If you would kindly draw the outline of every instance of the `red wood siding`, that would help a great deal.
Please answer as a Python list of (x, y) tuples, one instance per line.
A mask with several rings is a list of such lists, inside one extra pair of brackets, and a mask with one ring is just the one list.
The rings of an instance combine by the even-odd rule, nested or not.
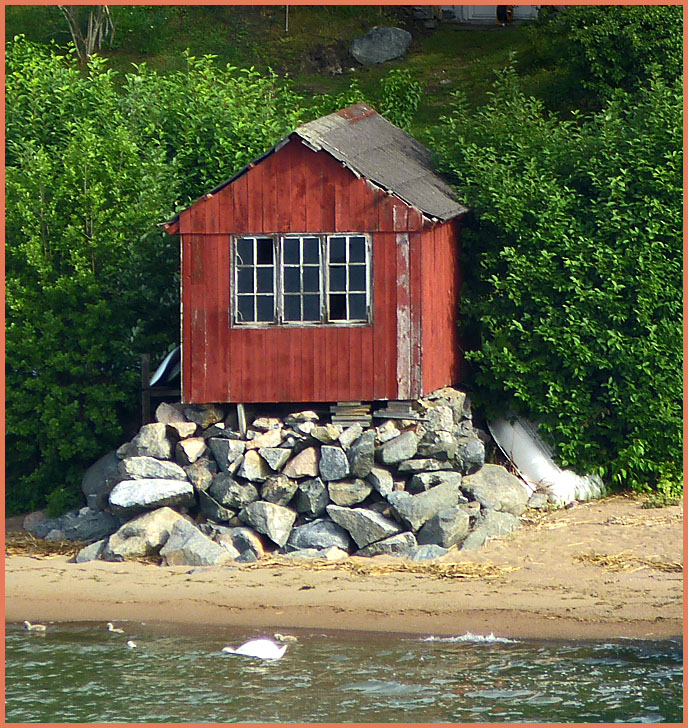
[[(397, 399), (401, 390), (413, 398), (427, 390), (426, 381), (440, 381), (444, 370), (438, 359), (447, 348), (448, 332), (423, 332), (434, 327), (420, 321), (426, 310), (439, 322), (446, 323), (446, 307), (434, 304), (426, 289), (434, 280), (422, 269), (427, 246), (448, 246), (441, 235), (424, 226), (421, 213), (355, 175), (324, 152), (315, 153), (295, 139), (211, 197), (204, 198), (180, 215), (179, 228), (182, 238), (183, 359), (182, 364), (183, 399), (187, 402), (326, 402), (331, 401)], [(277, 327), (253, 328), (230, 326), (230, 235), (235, 234), (302, 233), (360, 232), (372, 235), (372, 326)], [(398, 310), (406, 300), (409, 310), (408, 380), (400, 380), (398, 354), (399, 329)], [(398, 285), (398, 235), (408, 236), (408, 289)], [(432, 375), (426, 378), (426, 345), (431, 349)], [(446, 255), (428, 254), (439, 271)], [(441, 270), (442, 281), (447, 279), (447, 271)]]

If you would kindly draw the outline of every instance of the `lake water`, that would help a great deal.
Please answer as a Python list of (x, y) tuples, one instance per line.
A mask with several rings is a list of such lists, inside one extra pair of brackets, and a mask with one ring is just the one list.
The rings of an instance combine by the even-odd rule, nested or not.
[[(6, 624), (6, 722), (586, 722), (682, 722), (682, 644), (678, 641), (611, 641), (603, 643), (519, 640), (504, 641), (471, 634), (443, 637), (312, 631), (291, 631), (298, 639), (280, 660), (268, 662), (224, 653), (221, 647), (268, 633), (251, 629), (209, 628), (183, 632), (169, 626), (123, 623), (125, 635), (108, 633), (104, 624), (49, 624), (46, 634), (28, 633), (22, 626)], [(136, 649), (126, 648), (128, 638), (137, 641)]]

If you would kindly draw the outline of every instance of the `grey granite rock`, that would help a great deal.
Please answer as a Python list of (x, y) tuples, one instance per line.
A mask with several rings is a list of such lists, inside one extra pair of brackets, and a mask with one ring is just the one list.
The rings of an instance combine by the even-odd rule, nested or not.
[(463, 473), (468, 474), (474, 473), (482, 468), (484, 464), (485, 454), (485, 448), (484, 444), (479, 438), (470, 436), (468, 437), (458, 437), (456, 454), (454, 458), (454, 462)]
[(407, 431), (383, 444), (379, 451), (379, 455), (381, 462), (388, 465), (402, 462), (413, 458), (417, 451), (418, 441), (417, 435), (411, 431)]
[(385, 497), (393, 491), (394, 482), (391, 473), (386, 469), (378, 467), (373, 467), (370, 472), (365, 478), (381, 496)]
[(292, 453), (291, 449), (283, 448), (261, 447), (258, 451), (260, 455), (267, 463), (272, 470), (277, 472), (281, 470), (288, 460)]
[(347, 551), (351, 548), (351, 540), (347, 531), (332, 521), (325, 519), (319, 519), (292, 529), (286, 546), (291, 549), (300, 549), (311, 548), (324, 549), (334, 546)]
[(175, 523), (168, 539), (159, 552), (165, 566), (177, 565), (206, 566), (222, 564), (230, 561), (232, 557), (228, 551), (204, 535), (192, 524), (184, 519)]
[(200, 428), (204, 430), (213, 425), (223, 420), (224, 416), (224, 412), (222, 408), (217, 405), (211, 404), (205, 404), (203, 405), (189, 405), (184, 407), (184, 414), (188, 420), (197, 424)]
[(207, 448), (205, 439), (201, 437), (191, 437), (180, 440), (175, 447), (175, 456), (178, 462), (182, 465), (189, 465), (196, 461), (206, 452)]
[(387, 498), (397, 517), (404, 525), (414, 532), (421, 528), (428, 520), (444, 509), (458, 504), (460, 493), (457, 483), (445, 482), (433, 487), (429, 490), (415, 495), (404, 492), (393, 492)]
[(197, 491), (204, 491), (209, 488), (215, 476), (218, 472), (218, 467), (216, 462), (207, 458), (201, 458), (194, 463), (183, 468), (186, 475)]
[(247, 444), (241, 440), (230, 439), (222, 437), (213, 437), (206, 440), (218, 465), (223, 472), (228, 473), (232, 465), (244, 452)]
[(441, 510), (424, 524), (418, 532), (417, 539), (419, 544), (434, 544), (448, 548), (463, 541), (469, 532), (469, 514), (458, 505)]
[(102, 539), (86, 546), (78, 552), (74, 559), (75, 563), (83, 563), (95, 560), (99, 558), (107, 542), (107, 539)]
[(346, 451), (356, 439), (363, 433), (363, 429), (361, 425), (356, 423), (343, 430), (339, 437), (339, 443)]
[(437, 559), (448, 553), (448, 549), (442, 547), (435, 544), (422, 544), (411, 550), (408, 554), (409, 558), (414, 561), (421, 561)]
[(168, 426), (163, 423), (151, 423), (141, 427), (138, 433), (131, 442), (133, 452), (130, 450), (128, 454), (142, 456), (149, 456), (167, 461), (173, 457), (174, 437), (170, 436), (170, 432)]
[(406, 476), (424, 472), (432, 472), (452, 469), (452, 465), (448, 462), (443, 462), (433, 458), (415, 458), (398, 463), (397, 469), (399, 473)]
[(477, 472), (463, 478), (461, 488), (470, 498), (479, 502), (483, 508), (506, 512), (519, 516), (524, 512), (529, 496), (529, 492), (523, 484), (503, 467), (498, 465), (486, 464)]
[(288, 508), (264, 501), (255, 501), (239, 512), (239, 518), (260, 533), (266, 536), (280, 547), (285, 545), (297, 516), (296, 512)]
[(294, 478), (315, 477), (319, 474), (318, 465), (319, 456), (317, 448), (313, 447), (307, 447), (286, 463), (282, 471), (286, 476)]
[(355, 555), (360, 556), (392, 555), (399, 556), (407, 556), (411, 550), (416, 548), (418, 544), (413, 534), (409, 532), (403, 532), (375, 542), (359, 550)]
[(350, 508), (331, 505), (326, 508), (328, 514), (333, 521), (349, 532), (358, 547), (363, 548), (371, 543), (378, 541), (401, 532), (401, 528), (397, 523), (371, 510), (362, 508)]
[(125, 480), (115, 486), (109, 496), (110, 508), (115, 515), (130, 516), (145, 510), (152, 510), (165, 506), (188, 507), (194, 505), (195, 499), (193, 485), (187, 480), (178, 480), (155, 478), (151, 479)]
[(184, 520), (183, 516), (167, 506), (159, 509), (145, 513), (129, 521), (123, 525), (113, 534), (109, 538), (103, 550), (102, 555), (103, 560), (112, 561), (117, 561), (155, 554), (168, 539), (174, 525), (179, 519)]
[(135, 456), (121, 460), (118, 468), (119, 474), (123, 480), (154, 478), (165, 479), (186, 480), (187, 476), (182, 467), (174, 462), (162, 460), (148, 456)]
[(82, 479), (81, 488), (87, 503), (90, 507), (101, 510), (106, 507), (109, 493), (113, 486), (109, 481), (110, 478), (117, 475), (120, 460), (117, 456), (114, 450), (104, 455), (86, 470)]
[(221, 506), (231, 509), (239, 510), (245, 507), (250, 503), (259, 500), (259, 495), (258, 490), (250, 483), (244, 483), (236, 480), (228, 474), (224, 473), (220, 473), (214, 479), (208, 490), (208, 494), (218, 502)]
[(330, 500), (337, 505), (342, 506), (352, 506), (363, 502), (370, 494), (372, 490), (372, 485), (364, 480), (357, 478), (329, 482), (327, 486)]
[(349, 473), (349, 462), (344, 451), (339, 447), (323, 445), (320, 451), (319, 472), (323, 481), (333, 481), (345, 478)]
[(367, 33), (354, 39), (350, 47), (350, 53), (358, 62), (366, 66), (379, 64), (405, 55), (413, 39), (409, 32), (399, 28), (383, 26), (375, 26)]
[(266, 501), (285, 506), (289, 503), (296, 493), (298, 486), (297, 481), (289, 478), (283, 474), (277, 474), (269, 477), (264, 483), (261, 489), (261, 499)]
[(423, 472), (413, 475), (407, 486), (408, 493), (417, 493), (425, 491), (436, 485), (445, 482), (454, 482), (458, 485), (461, 485), (462, 475), (458, 472), (450, 470), (444, 471)]
[(360, 478), (365, 478), (371, 471), (374, 466), (375, 450), (375, 432), (372, 430), (366, 430), (363, 434), (352, 443), (347, 452), (350, 473), (354, 476)]
[(237, 471), (237, 475), (251, 481), (260, 482), (264, 481), (274, 473), (266, 462), (260, 455), (257, 450), (250, 450), (243, 456), (243, 460)]
[(198, 491), (199, 507), (202, 514), (213, 521), (218, 522), (228, 522), (236, 515), (236, 511), (223, 506), (208, 493), (204, 491)]
[(300, 482), (294, 502), (298, 512), (308, 517), (317, 517), (323, 514), (329, 502), (329, 495), (326, 487), (319, 477)]

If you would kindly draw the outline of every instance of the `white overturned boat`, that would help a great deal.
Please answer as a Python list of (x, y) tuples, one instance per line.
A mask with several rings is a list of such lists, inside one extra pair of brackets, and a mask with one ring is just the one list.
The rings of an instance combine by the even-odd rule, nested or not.
[(538, 489), (547, 491), (555, 502), (562, 506), (575, 500), (582, 501), (602, 497), (606, 492), (602, 480), (597, 476), (591, 475), (581, 476), (569, 470), (563, 470), (554, 463), (552, 450), (538, 434), (536, 425), (521, 417), (513, 415), (488, 422), (488, 427), (493, 438), (502, 451), (515, 467), (531, 493)]

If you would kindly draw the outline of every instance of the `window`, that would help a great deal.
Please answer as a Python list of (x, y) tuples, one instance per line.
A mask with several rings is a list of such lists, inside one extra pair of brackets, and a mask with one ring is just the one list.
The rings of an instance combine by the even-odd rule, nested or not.
[(335, 324), (339, 323), (366, 324), (370, 322), (370, 242), (367, 235), (348, 233), (328, 235), (241, 236), (233, 239), (233, 323), (240, 325), (258, 325)]

